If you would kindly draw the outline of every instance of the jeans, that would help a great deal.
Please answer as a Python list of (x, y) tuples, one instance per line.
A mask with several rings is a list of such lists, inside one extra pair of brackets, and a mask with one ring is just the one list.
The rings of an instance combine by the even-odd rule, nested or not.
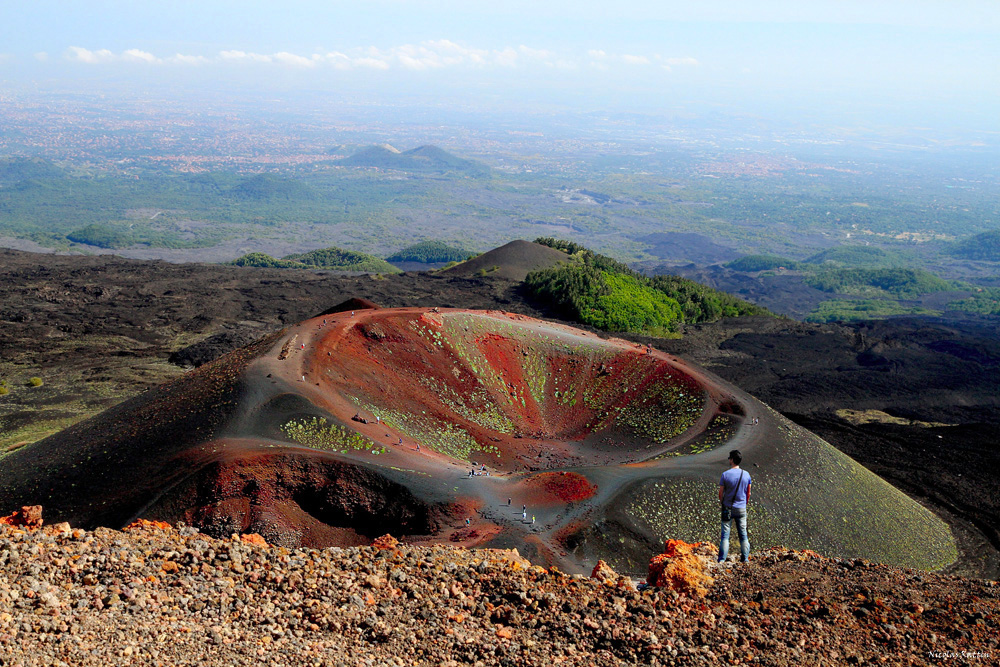
[(725, 561), (728, 555), (731, 521), (736, 520), (738, 537), (740, 542), (741, 558), (741, 562), (747, 562), (749, 558), (750, 546), (747, 531), (747, 516), (745, 508), (722, 508), (721, 532), (718, 558), (719, 562)]

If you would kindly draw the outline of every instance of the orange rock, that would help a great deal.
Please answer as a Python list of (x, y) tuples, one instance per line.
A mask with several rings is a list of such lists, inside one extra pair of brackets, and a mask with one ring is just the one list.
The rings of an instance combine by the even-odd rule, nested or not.
[(42, 518), (42, 506), (38, 505), (32, 506), (23, 506), (20, 510), (16, 510), (6, 517), (0, 517), (0, 524), (18, 527), (22, 526), (31, 529), (35, 529), (41, 527), (43, 523)]
[(256, 533), (242, 534), (240, 538), (243, 543), (266, 547), (269, 545), (264, 538), (260, 535)]
[(180, 569), (179, 565), (175, 562), (171, 561), (164, 561), (161, 566), (161, 570), (166, 573), (171, 573), (176, 572)]
[(599, 560), (593, 569), (590, 578), (609, 585), (614, 585), (617, 581), (619, 577), (617, 573), (603, 560)]
[(496, 637), (503, 639), (512, 639), (513, 634), (510, 628), (502, 626), (497, 626), (496, 633)]
[(377, 549), (381, 550), (388, 549), (397, 549), (399, 542), (389, 534), (386, 534), (374, 540), (372, 545)]
[(172, 527), (169, 523), (161, 521), (151, 521), (143, 519), (139, 519), (122, 528), (124, 531), (148, 529), (167, 530), (171, 530)]
[(680, 540), (667, 540), (664, 553), (654, 557), (650, 562), (647, 583), (654, 586), (670, 588), (693, 597), (704, 597), (707, 593), (707, 587), (714, 581), (707, 571), (712, 549), (704, 549), (705, 543), (688, 544)]

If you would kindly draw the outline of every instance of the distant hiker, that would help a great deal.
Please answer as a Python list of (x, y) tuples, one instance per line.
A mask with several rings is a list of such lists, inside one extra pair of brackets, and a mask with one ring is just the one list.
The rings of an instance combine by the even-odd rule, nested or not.
[(526, 513), (526, 505), (523, 504), (522, 507), (522, 513)]
[(532, 515), (531, 524), (534, 525), (536, 520), (536, 519), (535, 515)]
[(402, 445), (403, 443), (402, 439), (403, 438), (399, 437), (398, 442), (399, 445)]
[(379, 424), (380, 422), (380, 417), (376, 415), (375, 420), (376, 420), (376, 424)]
[(511, 506), (512, 500), (513, 499), (509, 497), (507, 502), (508, 506)]
[(522, 512), (522, 520), (526, 520), (526, 510), (525, 510), (523, 511)]
[(420, 445), (418, 442), (416, 445), (416, 451), (420, 452)]
[(471, 519), (470, 518), (466, 518), (466, 526), (470, 526), (471, 523)]
[(731, 522), (736, 521), (741, 553), (741, 562), (748, 562), (750, 547), (747, 532), (747, 504), (751, 491), (751, 476), (739, 467), (742, 457), (740, 450), (732, 450), (729, 455), (730, 468), (723, 473), (720, 479), (718, 495), (721, 505), (721, 530), (718, 561), (722, 562), (726, 560), (728, 553)]

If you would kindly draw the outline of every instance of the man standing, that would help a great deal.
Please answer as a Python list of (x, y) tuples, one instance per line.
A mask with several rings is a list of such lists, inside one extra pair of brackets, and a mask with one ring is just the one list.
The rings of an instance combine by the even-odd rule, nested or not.
[(718, 559), (720, 563), (726, 560), (728, 553), (731, 522), (736, 521), (741, 553), (741, 562), (748, 562), (750, 549), (747, 531), (747, 503), (750, 496), (751, 476), (740, 468), (742, 457), (740, 450), (732, 450), (729, 455), (730, 468), (722, 474), (718, 494), (721, 505), (721, 532)]

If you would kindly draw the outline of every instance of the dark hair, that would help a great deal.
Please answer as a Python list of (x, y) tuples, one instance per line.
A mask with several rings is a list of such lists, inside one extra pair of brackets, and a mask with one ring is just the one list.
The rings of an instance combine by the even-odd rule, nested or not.
[(733, 449), (729, 454), (729, 459), (733, 461), (737, 465), (741, 464), (742, 458), (742, 453), (737, 449)]

